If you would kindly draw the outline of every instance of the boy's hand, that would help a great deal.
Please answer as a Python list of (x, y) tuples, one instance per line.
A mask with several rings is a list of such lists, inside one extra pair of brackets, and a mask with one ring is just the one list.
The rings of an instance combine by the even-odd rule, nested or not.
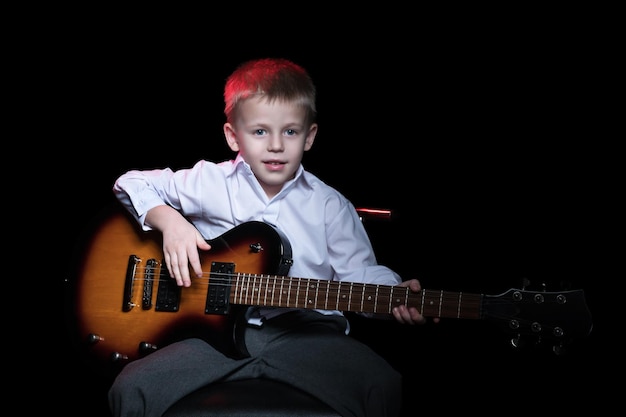
[(149, 211), (146, 221), (152, 227), (161, 231), (163, 238), (163, 249), (164, 259), (168, 270), (172, 278), (176, 280), (177, 285), (187, 287), (191, 286), (191, 277), (190, 270), (200, 278), (203, 274), (202, 267), (200, 261), (199, 250), (209, 250), (211, 247), (202, 236), (196, 228), (179, 213), (175, 210), (166, 206), (158, 206)]
[[(401, 323), (414, 325), (415, 324), (425, 324), (428, 320), (414, 307), (408, 307), (404, 305), (393, 307), (392, 313), (396, 320)], [(421, 289), (421, 285), (417, 279), (413, 279), (404, 281), (398, 286), (405, 287), (409, 287), (413, 292), (417, 292)], [(434, 318), (434, 322), (439, 322), (439, 318)]]

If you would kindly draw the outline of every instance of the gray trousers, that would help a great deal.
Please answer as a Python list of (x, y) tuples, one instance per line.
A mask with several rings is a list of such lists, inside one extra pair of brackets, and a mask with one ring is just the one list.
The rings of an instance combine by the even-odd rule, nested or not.
[(339, 316), (326, 316), (311, 310), (303, 310), (284, 314), (266, 321), (262, 327), (246, 327), (245, 341), (250, 357), (242, 359), (232, 359), (202, 340), (192, 338), (171, 344), (126, 365), (115, 379), (109, 391), (109, 405), (114, 417), (159, 417), (173, 404), (188, 394), (212, 382), (262, 377), (282, 381), (308, 392), (338, 411), (342, 416), (365, 417), (395, 417), (400, 415), (402, 396), (401, 375), (368, 346), (345, 334), (346, 318)]

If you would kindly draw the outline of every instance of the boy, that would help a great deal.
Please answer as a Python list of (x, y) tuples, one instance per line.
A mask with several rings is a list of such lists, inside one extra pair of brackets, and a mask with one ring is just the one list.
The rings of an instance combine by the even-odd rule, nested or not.
[[(226, 123), (222, 129), (230, 149), (238, 155), (234, 160), (217, 163), (201, 160), (189, 169), (171, 170), (129, 171), (118, 178), (113, 188), (116, 196), (146, 230), (156, 229), (162, 233), (164, 259), (171, 276), (179, 286), (190, 287), (192, 278), (203, 275), (199, 251), (211, 251), (210, 240), (245, 222), (255, 220), (269, 224), (286, 236), (292, 248), (293, 262), (289, 271), (290, 276), (409, 287), (414, 292), (421, 288), (417, 279), (404, 281), (392, 270), (377, 264), (370, 241), (354, 207), (345, 197), (304, 169), (301, 163), (304, 152), (312, 148), (317, 131), (315, 87), (307, 72), (295, 63), (282, 59), (259, 59), (242, 64), (227, 79), (224, 91)], [(250, 307), (248, 325), (243, 336), (249, 356), (237, 359), (227, 356), (203, 340), (192, 338), (171, 344), (126, 365), (114, 381), (109, 392), (110, 407), (114, 416), (159, 416), (185, 395), (215, 381), (263, 376), (286, 382), (312, 394), (345, 416), (398, 416), (401, 408), (401, 375), (366, 345), (349, 336), (349, 323), (339, 310)], [(415, 309), (402, 306), (393, 308), (393, 316), (401, 323), (422, 324), (426, 319)]]

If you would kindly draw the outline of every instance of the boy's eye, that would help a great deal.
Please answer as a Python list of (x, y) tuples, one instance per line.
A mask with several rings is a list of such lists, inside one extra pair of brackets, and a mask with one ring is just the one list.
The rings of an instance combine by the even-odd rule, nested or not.
[(263, 129), (256, 129), (254, 132), (255, 135), (260, 136), (264, 135), (266, 131)]
[(287, 129), (285, 132), (286, 135), (291, 136), (296, 135), (296, 131), (292, 129)]

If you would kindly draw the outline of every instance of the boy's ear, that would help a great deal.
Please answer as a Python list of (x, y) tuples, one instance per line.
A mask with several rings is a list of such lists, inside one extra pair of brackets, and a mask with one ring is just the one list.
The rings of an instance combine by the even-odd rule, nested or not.
[(226, 140), (228, 145), (232, 151), (237, 152), (240, 150), (239, 147), (236, 137), (235, 131), (230, 123), (225, 123), (223, 129)]
[(310, 150), (314, 142), (316, 135), (318, 127), (318, 125), (314, 123), (315, 124), (312, 124), (306, 137), (304, 147), (304, 151), (306, 151)]

